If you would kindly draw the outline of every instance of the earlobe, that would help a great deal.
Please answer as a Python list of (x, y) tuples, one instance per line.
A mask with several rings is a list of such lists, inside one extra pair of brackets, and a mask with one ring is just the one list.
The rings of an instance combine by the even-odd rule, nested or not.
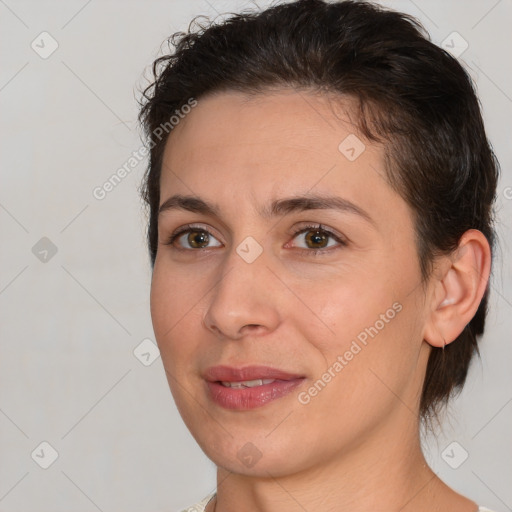
[(441, 347), (455, 340), (474, 316), (479, 306), (486, 289), (490, 274), (491, 260), (491, 252), (489, 244), (485, 236), (480, 231), (472, 229), (465, 232), (461, 239), (458, 247), (451, 255), (444, 257), (445, 261), (440, 274), (435, 277), (434, 288), (430, 304), (430, 312), (427, 317), (423, 335), (423, 339), (433, 346)]

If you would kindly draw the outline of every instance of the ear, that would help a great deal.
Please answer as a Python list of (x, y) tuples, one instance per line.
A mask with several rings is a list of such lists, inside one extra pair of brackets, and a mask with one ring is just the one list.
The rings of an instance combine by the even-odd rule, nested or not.
[(423, 337), (429, 344), (435, 347), (443, 347), (457, 338), (476, 313), (486, 289), (489, 278), (491, 265), (491, 251), (488, 241), (481, 231), (469, 229), (461, 238), (457, 249), (448, 256), (444, 257), (432, 284), (434, 289), (430, 299), (430, 307), (431, 311), (426, 319)]

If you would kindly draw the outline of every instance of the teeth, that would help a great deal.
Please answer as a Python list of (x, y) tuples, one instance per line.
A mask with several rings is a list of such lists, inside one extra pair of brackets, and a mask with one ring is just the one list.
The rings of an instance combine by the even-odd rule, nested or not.
[(275, 379), (256, 379), (252, 380), (237, 382), (232, 382), (222, 381), (221, 384), (226, 387), (237, 389), (241, 389), (251, 387), (259, 386), (267, 384), (274, 382)]

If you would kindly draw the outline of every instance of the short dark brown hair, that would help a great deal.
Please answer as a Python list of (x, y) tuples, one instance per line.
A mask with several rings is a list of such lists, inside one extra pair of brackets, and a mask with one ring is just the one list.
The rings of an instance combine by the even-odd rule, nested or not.
[[(494, 251), (493, 207), (499, 171), (499, 165), (486, 136), (479, 105), (470, 77), (456, 59), (433, 43), (419, 22), (410, 16), (364, 1), (325, 2), (320, 0), (299, 0), (260, 11), (236, 14), (219, 23), (191, 24), (187, 33), (179, 32), (168, 38), (173, 50), (153, 63), (154, 81), (144, 90), (141, 102), (140, 120), (151, 143), (149, 165), (140, 191), (149, 208), (148, 242), (152, 266), (156, 257), (162, 157), (167, 137), (153, 138), (155, 131), (192, 98), (199, 99), (209, 93), (235, 91), (256, 95), (281, 88), (331, 93), (356, 101), (359, 132), (369, 140), (385, 144), (386, 173), (389, 183), (411, 207), (414, 217), (417, 249), (423, 285), (431, 274), (435, 257), (453, 252), (465, 231), (472, 228), (481, 230)], [(476, 314), (457, 339), (442, 349), (434, 347), (430, 353), (420, 405), (420, 413), (424, 420), (433, 417), (441, 405), (464, 385), (471, 359), (478, 350), (477, 339), (484, 331), (489, 289), (489, 283)]]

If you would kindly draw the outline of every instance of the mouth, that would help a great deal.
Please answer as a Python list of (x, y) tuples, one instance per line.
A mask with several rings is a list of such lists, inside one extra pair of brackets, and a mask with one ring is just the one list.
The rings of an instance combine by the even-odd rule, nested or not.
[(269, 384), (276, 381), (275, 379), (255, 379), (253, 380), (249, 380), (237, 382), (225, 381), (219, 381), (223, 386), (228, 387), (235, 389), (240, 389), (254, 387)]
[(261, 407), (289, 394), (305, 380), (304, 376), (265, 366), (252, 366), (240, 368), (224, 366), (215, 366), (207, 369), (204, 375), (209, 399), (223, 408), (233, 410), (246, 410)]

